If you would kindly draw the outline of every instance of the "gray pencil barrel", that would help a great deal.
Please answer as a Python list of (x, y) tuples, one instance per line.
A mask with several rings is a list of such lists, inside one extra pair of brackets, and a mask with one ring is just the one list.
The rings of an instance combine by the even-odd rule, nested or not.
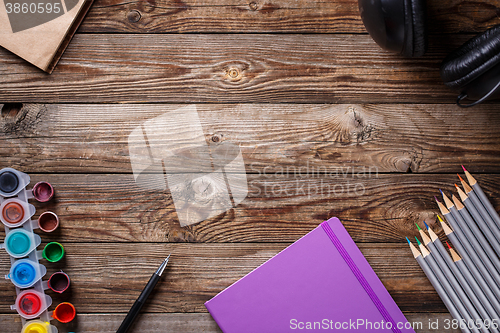
[(487, 238), (489, 242), (494, 249), (496, 253), (500, 256), (500, 230), (496, 228), (491, 229), (486, 223), (482, 217), (472, 201), (468, 198), (463, 201), (463, 202), (473, 219), (477, 224), (483, 233)]
[(494, 311), (490, 318), (497, 319), (497, 323), (500, 318), (499, 313), (494, 310), (492, 306), (493, 304), (488, 299), (485, 295), (468, 269), (462, 259), (458, 261), (454, 262), (455, 265), (463, 276), (470, 284), (472, 289), (476, 292), (477, 296), (488, 310), (489, 312)]
[(460, 228), (464, 236), (469, 242), (472, 246), (477, 255), (479, 256), (484, 265), (495, 281), (498, 287), (500, 284), (500, 278), (498, 268), (492, 263), (495, 258), (498, 262), (498, 258), (496, 258), (496, 254), (492, 253), (494, 258), (490, 258), (485, 251), (483, 247), (478, 241), (476, 237), (472, 232), (469, 226), (465, 221), (462, 216), (455, 207), (451, 207), (450, 212), (455, 219), (457, 224)]
[[(423, 256), (418, 256), (416, 259), (418, 263), (426, 275), (429, 280), (441, 299), (453, 318), (459, 321), (462, 319), (456, 307), (446, 293), (438, 280), (431, 269), (428, 265), (424, 260)], [(464, 328), (460, 327), (463, 333), (470, 333), (470, 330), (468, 328)]]
[(458, 210), (458, 212), (462, 218), (462, 222), (465, 222), (465, 224), (478, 242), (481, 248), (483, 249), (484, 253), (491, 262), (495, 268), (498, 274), (500, 271), (500, 261), (497, 256), (495, 252), (477, 226), (474, 222), (472, 218), (465, 208), (460, 209), (462, 210)]
[(490, 216), (496, 224), (497, 228), (500, 228), (500, 217), (494, 208), (491, 203), (482, 190), (478, 183), (477, 183), (472, 186), (473, 190), (489, 214)]
[(491, 230), (495, 230), (500, 231), (500, 229), (497, 225), (493, 220), (484, 207), (477, 195), (474, 191), (472, 191), (468, 193), (468, 198), (472, 201), (475, 207), (485, 222)]
[[(464, 292), (465, 288), (462, 287), (458, 280), (458, 275), (454, 274), (451, 269), (445, 261), (433, 242), (427, 244), (429, 250), (437, 265), (452, 288), (456, 292), (457, 296), (473, 319), (475, 320), (480, 319), (491, 319), (485, 310), (481, 303), (473, 293), (469, 296)], [(484, 332), (489, 332), (488, 330), (481, 326), (481, 330)], [(476, 310), (476, 309), (482, 313), (480, 315)], [(463, 284), (468, 287), (467, 283)]]
[[(432, 243), (439, 253), (439, 254), (443, 259), (464, 290), (467, 295), (470, 299), (475, 307), (480, 312), (483, 319), (487, 319), (491, 320), (498, 317), (496, 312), (491, 305), (487, 300), (486, 296), (479, 287), (476, 282), (475, 288), (472, 288), (472, 284), (470, 280), (466, 279), (463, 274), (452, 259), (451, 259), (443, 245), (439, 239), (435, 239), (437, 240)], [(492, 327), (489, 329), (494, 332), (498, 332), (498, 330)], [(468, 277), (471, 277), (470, 272)]]
[[(471, 322), (475, 323), (476, 318), (472, 318), (471, 315), (472, 315), (462, 301), (458, 296), (456, 292), (447, 280), (446, 278), (432, 256), (428, 254), (424, 259), (431, 269), (435, 274), (438, 280), (449, 297), (455, 305), (459, 312), (463, 316), (460, 318), (464, 319), (467, 325)], [(471, 327), (467, 326), (472, 332), (478, 333), (479, 331), (475, 326)]]
[(498, 297), (494, 294), (493, 290), (487, 281), (476, 266), (472, 261), (468, 255), (467, 252), (458, 239), (455, 234), (455, 231), (447, 235), (450, 240), (454, 246), (458, 251), (467, 266), (469, 270), (481, 287), (483, 291), (488, 297), (488, 298), (494, 307), (497, 313), (500, 314), (500, 303), (498, 306)]
[[(481, 319), (481, 315), (477, 312), (468, 296), (464, 292), (464, 291), (450, 269), (441, 256), (436, 248), (431, 241), (428, 245), (428, 249), (430, 249), (431, 257), (433, 258), (436, 269), (440, 270), (444, 278), (450, 287), (450, 292), (454, 292), (456, 294), (457, 298), (464, 306), (464, 307), (474, 321), (474, 323), (477, 319)], [(481, 326), (481, 330), (486, 333), (489, 331)], [(430, 268), (434, 268), (432, 263)], [(437, 274), (439, 279), (439, 272), (438, 274)]]
[[(494, 292), (498, 299), (500, 299), (500, 290), (488, 269), (485, 266), (472, 247), (468, 240), (465, 236), (457, 223), (450, 213), (444, 215), (450, 224), (451, 224), (454, 231), (452, 234), (459, 240), (461, 244), (465, 249), (467, 254), (472, 260), (487, 282), (493, 292)], [(466, 255), (463, 253), (463, 257)], [(449, 239), (453, 242), (451, 238)]]

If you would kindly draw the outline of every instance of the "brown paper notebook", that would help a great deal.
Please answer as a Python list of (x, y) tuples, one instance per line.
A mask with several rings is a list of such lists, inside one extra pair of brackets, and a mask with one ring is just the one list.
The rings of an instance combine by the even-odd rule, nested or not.
[(59, 60), (81, 22), (92, 4), (93, 0), (0, 0), (0, 45), (46, 72), (51, 73)]

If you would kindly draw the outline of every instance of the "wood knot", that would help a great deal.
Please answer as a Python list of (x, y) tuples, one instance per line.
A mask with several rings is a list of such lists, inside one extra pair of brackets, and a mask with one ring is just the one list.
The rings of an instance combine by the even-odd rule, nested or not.
[(230, 78), (234, 80), (238, 78), (240, 75), (240, 73), (238, 69), (236, 68), (230, 68), (227, 70), (227, 74), (229, 77)]
[(4, 104), (1, 110), (1, 116), (5, 118), (15, 118), (21, 109), (22, 109), (23, 105), (22, 103), (8, 103)]
[(258, 8), (258, 6), (256, 2), (250, 2), (249, 5), (250, 9), (253, 11), (257, 10)]
[(137, 10), (131, 10), (127, 15), (129, 22), (134, 23), (138, 22), (141, 18), (142, 17), (141, 13)]
[(238, 85), (243, 85), (247, 83), (256, 76), (255, 72), (249, 70), (251, 65), (247, 63), (238, 61), (230, 61), (232, 62), (224, 63), (220, 64), (216, 70), (218, 74), (217, 77), (221, 79), (223, 83), (231, 86)]
[(222, 140), (222, 135), (214, 134), (213, 136), (212, 134), (211, 140), (212, 142), (217, 143), (221, 142)]

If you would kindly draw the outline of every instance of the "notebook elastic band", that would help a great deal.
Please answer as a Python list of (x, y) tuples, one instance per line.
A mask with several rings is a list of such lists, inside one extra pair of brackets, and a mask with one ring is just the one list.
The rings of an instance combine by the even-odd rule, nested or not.
[(401, 329), (398, 329), (396, 324), (384, 306), (363, 275), (341, 243), (327, 222), (323, 222), (321, 225), (323, 229), (326, 233), (342, 257), (356, 277), (365, 290), (376, 307), (379, 311), (386, 322), (390, 322), (392, 325), (392, 331), (395, 333), (402, 333)]

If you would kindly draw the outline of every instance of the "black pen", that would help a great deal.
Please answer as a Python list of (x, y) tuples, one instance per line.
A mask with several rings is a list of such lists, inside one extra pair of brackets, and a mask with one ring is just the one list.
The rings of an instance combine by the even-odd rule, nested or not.
[(123, 333), (127, 332), (130, 327), (133, 323), (143, 306), (152, 291), (159, 280), (163, 272), (167, 265), (170, 255), (169, 255), (160, 266), (156, 272), (152, 276), (140, 295), (131, 308), (116, 333)]

